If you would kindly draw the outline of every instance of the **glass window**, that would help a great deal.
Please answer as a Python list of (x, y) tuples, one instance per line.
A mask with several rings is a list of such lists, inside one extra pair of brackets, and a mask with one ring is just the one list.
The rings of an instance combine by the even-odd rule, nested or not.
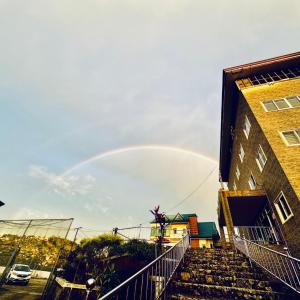
[(263, 104), (266, 110), (267, 112), (268, 110), (268, 112), (277, 110), (277, 108), (275, 104), (274, 105), (273, 101), (264, 101)]
[(236, 176), (238, 180), (240, 176), (240, 171), (237, 165), (236, 170)]
[(293, 216), (293, 214), (291, 210), (287, 201), (282, 192), (281, 192), (277, 199), (275, 201), (275, 206), (279, 215), (280, 219), (281, 219), (282, 223), (285, 223), (289, 218)]
[(284, 99), (280, 99), (274, 100), (275, 105), (277, 106), (280, 111), (280, 109), (284, 109), (289, 108), (289, 106), (285, 99), (283, 98)]
[(247, 116), (245, 116), (244, 126), (243, 129), (247, 139), (248, 139), (251, 127), (251, 124)]
[(300, 145), (300, 129), (295, 129), (297, 130), (294, 130), (282, 132), (282, 134), (284, 137), (286, 142), (289, 146), (296, 145)]
[(173, 230), (173, 234), (176, 235), (177, 233), (177, 228), (174, 228)]
[(241, 144), (240, 145), (239, 156), (242, 163), (245, 155), (245, 154), (244, 150)]
[(291, 96), (293, 97), (288, 97), (286, 98), (291, 107), (300, 107), (300, 97), (298, 96)]
[(236, 190), (237, 190), (237, 187), (235, 181), (233, 183), (233, 189)]
[(267, 158), (260, 144), (258, 147), (256, 158), (256, 161), (259, 167), (260, 171), (262, 171), (267, 161)]
[(256, 187), (256, 183), (254, 178), (252, 174), (251, 174), (249, 178), (249, 181), (248, 182), (251, 190), (254, 190)]

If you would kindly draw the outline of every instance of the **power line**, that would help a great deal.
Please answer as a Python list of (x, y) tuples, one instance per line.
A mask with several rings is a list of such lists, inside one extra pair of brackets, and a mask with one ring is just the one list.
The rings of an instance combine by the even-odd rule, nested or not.
[(169, 209), (169, 211), (171, 211), (179, 206), (189, 199), (192, 195), (196, 193), (208, 179), (213, 173), (217, 168), (216, 166), (204, 179), (195, 189), (179, 202), (176, 205)]
[[(168, 210), (169, 211), (171, 211), (179, 206), (189, 199), (190, 197), (198, 191), (209, 178), (217, 168), (217, 166), (209, 172), (207, 176), (202, 180), (196, 188), (181, 200), (175, 205)], [(150, 222), (145, 222), (140, 224), (146, 224)], [(137, 226), (140, 225), (139, 223)]]

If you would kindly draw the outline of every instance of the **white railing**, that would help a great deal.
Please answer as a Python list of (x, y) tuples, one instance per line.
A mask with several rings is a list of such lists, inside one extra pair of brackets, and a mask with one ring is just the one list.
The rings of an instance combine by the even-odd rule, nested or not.
[(99, 298), (99, 300), (115, 299), (118, 300), (153, 300), (160, 299), (165, 294), (166, 288), (171, 278), (179, 264), (183, 258), (186, 251), (189, 246), (189, 235), (185, 235), (179, 242), (135, 274), (105, 295)]
[(238, 226), (235, 231), (237, 235), (238, 235), (247, 239), (248, 240), (259, 243), (274, 244), (279, 244), (281, 241), (279, 234), (274, 227), (260, 226)]
[(300, 260), (289, 255), (278, 252), (251, 241), (243, 237), (235, 235), (234, 238), (235, 247), (245, 254), (249, 259), (257, 264), (272, 275), (274, 276), (296, 292), (300, 294)]

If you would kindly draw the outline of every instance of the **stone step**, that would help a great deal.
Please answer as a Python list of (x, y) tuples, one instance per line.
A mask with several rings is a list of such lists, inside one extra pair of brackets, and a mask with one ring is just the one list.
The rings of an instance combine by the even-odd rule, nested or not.
[[(208, 275), (221, 276), (234, 276), (237, 278), (252, 279), (261, 280), (266, 277), (265, 276), (262, 272), (252, 272), (254, 271), (248, 272), (234, 272), (230, 271), (230, 273), (227, 272), (223, 270), (217, 269), (213, 270), (209, 269), (194, 269), (190, 270), (186, 268), (183, 269), (181, 266), (177, 269), (177, 273), (183, 272), (187, 272), (191, 274), (198, 274), (202, 276)], [(231, 275), (226, 275), (226, 274), (230, 274)]]
[[(184, 294), (180, 293), (182, 294), (172, 294), (168, 295), (167, 300), (220, 300), (220, 298), (211, 297), (199, 296)], [(222, 300), (230, 300), (232, 299), (226, 298), (222, 298)]]
[(244, 299), (251, 300), (249, 299), (262, 300), (271, 300), (284, 299), (282, 294), (276, 292), (263, 290), (251, 289), (244, 288), (238, 287), (232, 287), (213, 285), (202, 284), (186, 282), (178, 281), (172, 281), (170, 285), (170, 293), (173, 295), (187, 294), (193, 296), (197, 296), (208, 297), (212, 297), (224, 299)]
[(208, 264), (210, 263), (200, 265), (193, 263), (188, 263), (190, 264), (186, 264), (182, 265), (182, 268), (186, 269), (188, 271), (199, 270), (200, 272), (203, 270), (221, 270), (225, 273), (223, 274), (230, 274), (233, 272), (257, 272), (249, 265), (235, 265), (215, 264)]
[(200, 274), (196, 272), (192, 274), (187, 272), (181, 272), (175, 274), (174, 279), (184, 282), (199, 283), (199, 284), (216, 285), (221, 286), (238, 287), (252, 289), (266, 290), (270, 291), (272, 288), (269, 281), (263, 280), (259, 280), (251, 278), (243, 278), (235, 276), (227, 276)]
[(185, 258), (184, 263), (194, 263), (200, 265), (209, 263), (212, 264), (217, 264), (236, 265), (250, 265), (249, 260), (245, 259), (237, 259), (219, 258), (202, 258), (204, 257), (198, 258), (194, 257), (192, 258)]

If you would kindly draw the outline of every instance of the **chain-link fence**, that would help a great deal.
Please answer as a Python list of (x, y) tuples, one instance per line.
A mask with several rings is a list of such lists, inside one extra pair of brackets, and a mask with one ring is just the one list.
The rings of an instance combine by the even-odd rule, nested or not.
[[(32, 219), (30, 220), (0, 220), (0, 287), (2, 287), (0, 291), (0, 298), (2, 293), (12, 294), (13, 300), (14, 289), (18, 289), (18, 293), (24, 292), (29, 294), (34, 286), (34, 294), (46, 296), (47, 290), (55, 276), (54, 271), (59, 261), (60, 256), (71, 250), (72, 243), (66, 239), (70, 229), (73, 219)], [(24, 283), (24, 287), (22, 291), (18, 287)]]

